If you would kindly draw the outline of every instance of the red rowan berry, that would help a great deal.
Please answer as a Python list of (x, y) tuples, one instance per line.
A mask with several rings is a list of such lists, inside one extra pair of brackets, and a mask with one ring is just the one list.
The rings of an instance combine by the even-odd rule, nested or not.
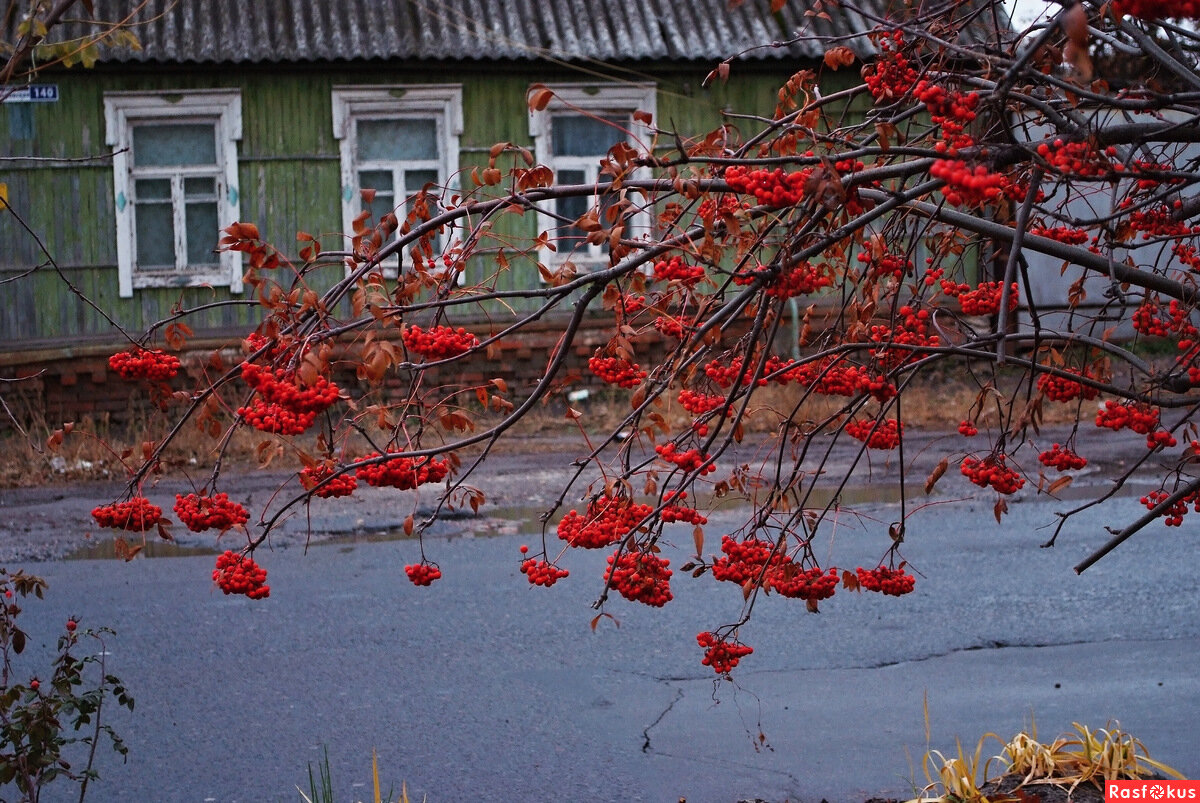
[(94, 508), (91, 514), (99, 526), (135, 532), (144, 532), (156, 526), (162, 518), (162, 509), (140, 496), (136, 496), (127, 501)]

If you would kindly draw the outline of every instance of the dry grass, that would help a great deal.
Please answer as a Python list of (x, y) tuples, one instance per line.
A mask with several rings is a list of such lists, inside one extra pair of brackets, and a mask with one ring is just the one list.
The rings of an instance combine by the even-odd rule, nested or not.
[[(0, 437), (0, 488), (89, 479), (123, 479), (154, 443), (166, 436), (166, 419), (150, 412), (139, 413), (134, 424), (120, 429), (105, 419), (80, 420), (55, 449), (46, 447), (56, 428), (28, 409), (23, 411), (24, 433), (9, 431)], [(910, 427), (953, 430), (970, 410), (980, 427), (996, 425), (1005, 412), (1005, 400), (1016, 397), (1018, 414), (1023, 407), (1027, 389), (1018, 370), (1003, 375), (999, 391), (979, 389), (981, 383), (965, 370), (924, 373), (904, 391), (900, 418)], [(620, 428), (631, 410), (628, 392), (593, 388), (587, 399), (572, 404), (583, 415), (578, 422), (567, 415), (567, 402), (560, 396), (533, 410), (509, 432), (519, 440), (536, 437), (577, 436), (581, 424), (593, 436)], [(757, 391), (742, 427), (749, 433), (773, 433), (788, 417), (814, 423), (836, 422), (844, 409), (844, 398), (814, 395), (804, 398), (799, 388), (770, 386)], [(225, 464), (242, 468), (264, 465), (294, 465), (299, 461), (288, 453), (302, 447), (317, 453), (316, 438), (280, 439), (248, 429), (233, 434), (225, 451)], [(162, 468), (168, 474), (203, 474), (214, 459), (219, 441), (188, 423), (162, 454)], [(655, 408), (675, 432), (689, 427), (691, 417), (668, 395), (663, 406)], [(1042, 410), (1044, 423), (1069, 423), (1077, 409), (1074, 405), (1046, 404)], [(498, 415), (478, 411), (470, 410), (477, 432), (499, 421)], [(372, 451), (372, 445), (357, 436), (345, 452), (351, 455)], [(880, 407), (872, 401), (856, 415), (876, 415)], [(377, 431), (372, 422), (363, 422), (372, 435)], [(897, 415), (893, 406), (886, 415)], [(505, 451), (502, 441), (496, 451)]]

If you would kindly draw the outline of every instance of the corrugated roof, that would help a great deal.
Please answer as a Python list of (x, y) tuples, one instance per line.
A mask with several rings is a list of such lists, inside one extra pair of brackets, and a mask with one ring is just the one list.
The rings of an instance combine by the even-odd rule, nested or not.
[[(749, 0), (732, 9), (729, 0), (179, 0), (149, 0), (133, 29), (141, 42), (142, 50), (112, 49), (101, 60), (121, 62), (231, 64), (352, 60), (500, 60), (633, 61), (671, 59), (717, 61), (742, 52), (748, 58), (819, 58), (832, 39), (842, 37), (862, 57), (873, 51), (863, 34), (876, 27), (869, 18), (833, 3), (824, 4), (829, 19), (803, 15), (811, 2), (792, 0), (779, 13), (770, 13), (767, 0)], [(94, 0), (96, 19), (117, 20), (127, 14), (133, 0)], [(858, 4), (881, 17), (888, 0), (863, 0)], [(58, 35), (78, 34), (77, 26), (63, 26)], [(787, 46), (762, 45), (801, 37)]]

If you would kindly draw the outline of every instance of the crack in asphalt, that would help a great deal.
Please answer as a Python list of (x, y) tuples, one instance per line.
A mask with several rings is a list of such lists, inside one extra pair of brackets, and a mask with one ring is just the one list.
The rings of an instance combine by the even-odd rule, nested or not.
[(643, 730), (644, 742), (642, 746), (642, 752), (646, 753), (650, 752), (651, 744), (650, 731), (656, 726), (670, 713), (673, 708), (684, 696), (684, 692), (682, 688), (677, 687), (675, 696), (667, 705), (661, 713)]

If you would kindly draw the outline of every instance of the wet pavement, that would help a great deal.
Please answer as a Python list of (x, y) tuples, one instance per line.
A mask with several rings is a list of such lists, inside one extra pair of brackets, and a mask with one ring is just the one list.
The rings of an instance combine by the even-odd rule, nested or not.
[[(405, 782), (412, 800), (467, 800), (860, 801), (872, 796), (911, 797), (926, 781), (920, 762), (928, 746), (950, 754), (958, 737), (969, 751), (988, 730), (1009, 737), (1035, 719), (1040, 736), (1050, 739), (1078, 721), (1096, 729), (1114, 719), (1145, 742), (1152, 756), (1200, 778), (1195, 728), (1200, 709), (1200, 590), (1195, 567), (1197, 528), (1152, 526), (1079, 577), (1070, 568), (1109, 537), (1103, 526), (1130, 520), (1143, 510), (1132, 497), (1070, 521), (1054, 549), (1038, 549), (1060, 504), (1022, 493), (999, 526), (986, 493), (957, 507), (927, 507), (910, 522), (904, 555), (919, 574), (915, 593), (899, 599), (841, 591), (814, 615), (777, 596), (760, 600), (741, 637), (755, 648), (728, 682), (701, 665), (695, 633), (738, 619), (741, 589), (706, 579), (673, 578), (674, 601), (660, 611), (614, 599), (593, 632), (591, 603), (599, 592), (605, 554), (573, 553), (565, 559), (572, 576), (550, 589), (531, 588), (520, 574), (518, 544), (532, 541), (528, 515), (553, 494), (534, 475), (535, 457), (497, 478), (491, 500), (509, 514), (440, 523), (425, 549), (446, 575), (429, 589), (413, 588), (401, 568), (419, 557), (415, 540), (377, 540), (396, 507), (348, 502), (317, 523), (343, 535), (302, 552), (302, 538), (283, 538), (259, 559), (270, 570), (271, 598), (258, 602), (213, 593), (210, 555), (123, 561), (100, 559), (6, 562), (42, 575), (51, 583), (47, 600), (26, 606), (32, 660), (50, 644), (67, 615), (81, 615), (84, 625), (112, 627), (107, 660), (138, 700), (135, 713), (110, 713), (132, 752), (124, 766), (104, 748), (91, 801), (295, 801), (327, 747), (338, 800), (370, 800), (371, 750), (377, 751), (384, 786)], [(896, 507), (877, 504), (866, 518), (841, 520), (832, 549), (838, 565), (875, 564)], [(710, 522), (708, 553), (737, 519), (733, 511)], [(9, 523), (34, 521), (8, 495)], [(690, 530), (682, 529), (673, 566), (691, 546)], [(69, 502), (90, 510), (87, 491), (74, 488)], [(948, 492), (967, 495), (972, 488), (956, 477)], [(43, 513), (70, 507), (47, 497)]]

